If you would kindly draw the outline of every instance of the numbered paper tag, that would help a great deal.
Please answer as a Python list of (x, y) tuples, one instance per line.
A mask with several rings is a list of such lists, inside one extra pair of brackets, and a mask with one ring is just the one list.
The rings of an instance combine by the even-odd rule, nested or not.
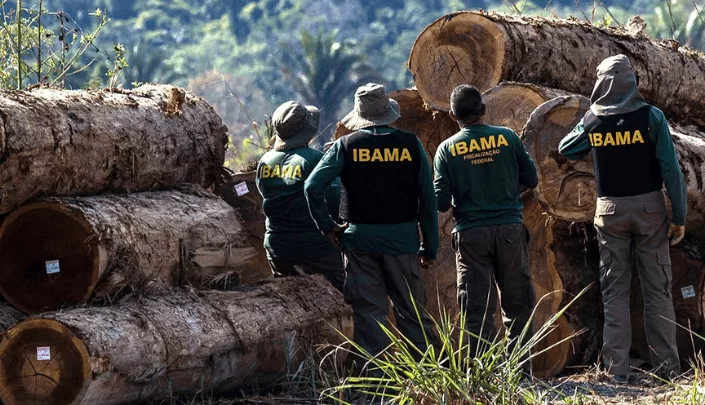
[(691, 284), (690, 286), (682, 287), (681, 290), (683, 298), (692, 298), (696, 297), (696, 294), (693, 286)]
[(50, 352), (50, 347), (37, 347), (37, 360), (41, 361), (44, 360), (49, 360), (51, 359)]
[(238, 196), (241, 196), (246, 194), (249, 193), (249, 190), (247, 185), (246, 182), (242, 182), (235, 185), (234, 188)]
[(53, 260), (51, 261), (46, 261), (45, 264), (46, 269), (46, 273), (49, 274), (59, 273), (60, 269), (59, 260)]

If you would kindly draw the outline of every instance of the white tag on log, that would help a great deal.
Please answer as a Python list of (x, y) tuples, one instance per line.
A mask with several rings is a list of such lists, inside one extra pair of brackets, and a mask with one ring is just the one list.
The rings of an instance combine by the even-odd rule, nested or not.
[(239, 197), (246, 194), (250, 192), (246, 183), (247, 182), (242, 182), (235, 185), (234, 184), (234, 189)]
[(692, 298), (696, 297), (696, 294), (693, 286), (691, 284), (690, 286), (682, 287), (681, 290), (682, 295), (684, 299), (688, 298)]
[(60, 269), (59, 260), (52, 260), (50, 261), (46, 261), (45, 264), (46, 269), (46, 273), (49, 274), (59, 273)]
[(49, 360), (51, 359), (50, 352), (50, 347), (37, 347), (37, 359), (38, 361)]

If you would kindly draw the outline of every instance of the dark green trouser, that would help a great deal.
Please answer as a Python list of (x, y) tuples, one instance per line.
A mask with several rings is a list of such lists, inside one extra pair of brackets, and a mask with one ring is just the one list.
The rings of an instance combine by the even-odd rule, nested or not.
[(270, 266), (274, 275), (279, 277), (309, 274), (323, 274), (333, 286), (342, 292), (345, 280), (345, 273), (342, 254), (338, 252), (318, 259), (306, 259), (294, 261), (274, 258), (269, 260)]
[(644, 304), (644, 326), (647, 342), (651, 350), (651, 363), (663, 373), (681, 371), (676, 344), (676, 329), (675, 316), (671, 293), (671, 265), (667, 234), (670, 226), (663, 192), (659, 191), (630, 197), (602, 197), (598, 199), (594, 222), (600, 245), (600, 282), (604, 305), (604, 323), (602, 356), (605, 368), (615, 375), (629, 373), (629, 352), (631, 344), (630, 303), (630, 291), (632, 276), (632, 252), (636, 257)]
[[(453, 247), (456, 253), (458, 298), (459, 306), (466, 316), (466, 325), (469, 331), (492, 342), (496, 334), (493, 317), (497, 306), (497, 285), (501, 293), (501, 304), (506, 316), (505, 325), (510, 332), (510, 338), (517, 338), (529, 320), (534, 306), (534, 292), (532, 287), (527, 246), (528, 234), (522, 223), (516, 223), (472, 228), (454, 233), (453, 238)], [(473, 354), (477, 353), (478, 343), (476, 339), (471, 339), (471, 349)], [(524, 341), (531, 337), (533, 329), (531, 327)]]
[[(384, 350), (391, 341), (378, 324), (389, 326), (388, 316), (389, 310), (388, 296), (391, 299), (397, 326), (400, 332), (422, 351), (426, 351), (427, 343), (435, 345), (436, 341), (431, 320), (423, 308), (424, 289), (420, 271), (418, 255), (414, 254), (398, 255), (386, 255), (345, 248), (346, 268), (347, 275), (344, 294), (347, 302), (352, 306), (354, 313), (354, 341), (369, 353), (375, 355)], [(421, 324), (414, 306), (414, 302), (421, 318)]]

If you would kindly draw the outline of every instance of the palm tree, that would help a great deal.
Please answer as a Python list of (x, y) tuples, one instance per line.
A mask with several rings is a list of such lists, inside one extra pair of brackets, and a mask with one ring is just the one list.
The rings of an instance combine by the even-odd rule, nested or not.
[(305, 103), (317, 106), (321, 110), (320, 133), (313, 146), (322, 147), (326, 141), (330, 140), (338, 120), (341, 106), (347, 98), (351, 100), (356, 88), (368, 82), (385, 83), (381, 75), (365, 62), (363, 57), (353, 49), (354, 43), (337, 41), (337, 31), (319, 32), (315, 35), (307, 31), (301, 31), (299, 39), (300, 48), (298, 52), (289, 48), (282, 47), (282, 54), (280, 58), (280, 70), (291, 87)]

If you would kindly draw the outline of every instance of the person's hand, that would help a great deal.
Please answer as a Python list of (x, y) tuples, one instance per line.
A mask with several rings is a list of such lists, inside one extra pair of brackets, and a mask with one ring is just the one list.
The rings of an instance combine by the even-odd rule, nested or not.
[(668, 233), (668, 237), (670, 241), (670, 245), (673, 246), (679, 243), (683, 239), (685, 232), (685, 225), (681, 225), (671, 224)]
[(419, 255), (419, 264), (421, 268), (426, 269), (430, 268), (434, 263), (434, 260), (429, 259), (422, 255)]
[(348, 223), (344, 223), (341, 225), (336, 225), (331, 232), (328, 233), (327, 236), (336, 247), (339, 247), (340, 243), (340, 238), (349, 225)]

